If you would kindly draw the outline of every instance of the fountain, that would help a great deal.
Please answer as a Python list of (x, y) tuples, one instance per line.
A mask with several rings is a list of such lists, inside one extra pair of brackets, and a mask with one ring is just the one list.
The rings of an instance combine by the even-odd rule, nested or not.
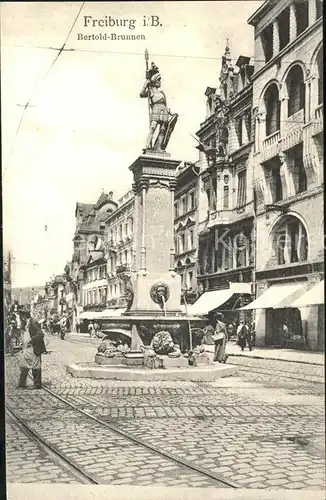
[[(135, 247), (134, 270), (128, 283), (129, 302), (127, 311), (120, 317), (107, 317), (108, 330), (124, 329), (130, 333), (130, 349), (122, 352), (118, 345), (107, 350), (107, 356), (100, 346), (93, 365), (70, 365), (66, 368), (74, 377), (93, 377), (135, 380), (140, 379), (160, 380), (167, 379), (211, 380), (219, 376), (228, 375), (233, 367), (215, 364), (206, 356), (206, 361), (197, 365), (193, 361), (197, 354), (192, 350), (201, 342), (193, 336), (189, 328), (190, 323), (197, 329), (203, 328), (206, 323), (205, 319), (183, 315), (180, 308), (181, 298), (181, 276), (174, 271), (174, 192), (176, 185), (176, 170), (180, 161), (171, 158), (166, 148), (178, 117), (176, 114), (171, 114), (166, 105), (166, 97), (160, 89), (161, 76), (153, 62), (151, 68), (146, 70), (146, 81), (140, 96), (148, 98), (151, 110), (150, 119), (150, 130), (145, 150), (130, 167), (134, 178), (133, 188), (135, 195)], [(154, 352), (157, 338), (164, 333), (170, 336), (171, 351)], [(192, 351), (188, 358), (183, 354)], [(203, 355), (198, 351), (198, 360)], [(157, 134), (154, 142), (155, 130)]]

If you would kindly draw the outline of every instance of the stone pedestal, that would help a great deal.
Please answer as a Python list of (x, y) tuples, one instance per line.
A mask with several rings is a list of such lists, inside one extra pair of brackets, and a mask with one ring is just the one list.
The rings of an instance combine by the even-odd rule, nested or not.
[(180, 162), (172, 159), (165, 153), (157, 153), (148, 152), (138, 157), (130, 167), (134, 177), (133, 187), (135, 194), (135, 243), (134, 266), (135, 272), (131, 278), (134, 294), (133, 304), (126, 315), (133, 316), (170, 316), (180, 313), (181, 278), (174, 270), (174, 192), (176, 185), (176, 169)]

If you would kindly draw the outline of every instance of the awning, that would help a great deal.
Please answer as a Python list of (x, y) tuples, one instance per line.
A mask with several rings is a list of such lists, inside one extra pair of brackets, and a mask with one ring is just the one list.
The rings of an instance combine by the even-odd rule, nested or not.
[[(200, 296), (197, 300), (191, 307), (191, 315), (203, 315), (208, 314), (208, 312), (213, 310), (217, 308), (223, 304), (232, 296), (234, 292), (229, 289), (225, 289), (223, 290), (219, 290), (206, 292)], [(188, 315), (190, 312), (188, 310)]]
[(108, 309), (101, 311), (84, 311), (80, 313), (79, 318), (81, 320), (85, 320), (105, 319), (107, 318), (121, 316), (124, 311), (125, 313), (125, 308), (118, 308), (114, 309)]
[(324, 280), (321, 280), (318, 284), (314, 286), (293, 302), (291, 307), (305, 307), (324, 304)]
[(261, 309), (271, 308), (278, 309), (276, 308), (294, 307), (290, 304), (302, 294), (303, 294), (305, 290), (306, 282), (300, 281), (302, 282), (280, 283), (271, 285), (266, 291), (255, 300), (246, 306), (245, 306), (240, 309), (244, 310)]

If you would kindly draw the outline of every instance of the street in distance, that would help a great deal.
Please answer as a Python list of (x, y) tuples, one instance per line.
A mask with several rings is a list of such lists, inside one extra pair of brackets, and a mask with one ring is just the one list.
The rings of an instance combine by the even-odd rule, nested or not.
[(88, 34), (78, 33), (77, 36), (77, 40), (92, 40), (96, 41), (101, 40), (146, 40), (146, 39), (145, 35), (141, 34), (135, 35), (136, 34), (128, 35), (124, 35), (113, 33), (108, 33)]

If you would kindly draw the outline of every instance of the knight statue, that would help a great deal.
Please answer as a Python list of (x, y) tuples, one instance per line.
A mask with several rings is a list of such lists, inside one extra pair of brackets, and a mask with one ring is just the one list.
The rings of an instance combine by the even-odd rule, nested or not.
[[(166, 148), (178, 118), (178, 114), (172, 114), (167, 105), (166, 97), (161, 88), (161, 75), (157, 66), (152, 61), (150, 69), (148, 67), (148, 53), (146, 49), (145, 55), (146, 65), (146, 79), (143, 88), (140, 93), (140, 98), (148, 98), (149, 110), (149, 133), (145, 150), (152, 150), (160, 152), (164, 152)], [(155, 141), (154, 139), (154, 135), (158, 128), (158, 132)]]

